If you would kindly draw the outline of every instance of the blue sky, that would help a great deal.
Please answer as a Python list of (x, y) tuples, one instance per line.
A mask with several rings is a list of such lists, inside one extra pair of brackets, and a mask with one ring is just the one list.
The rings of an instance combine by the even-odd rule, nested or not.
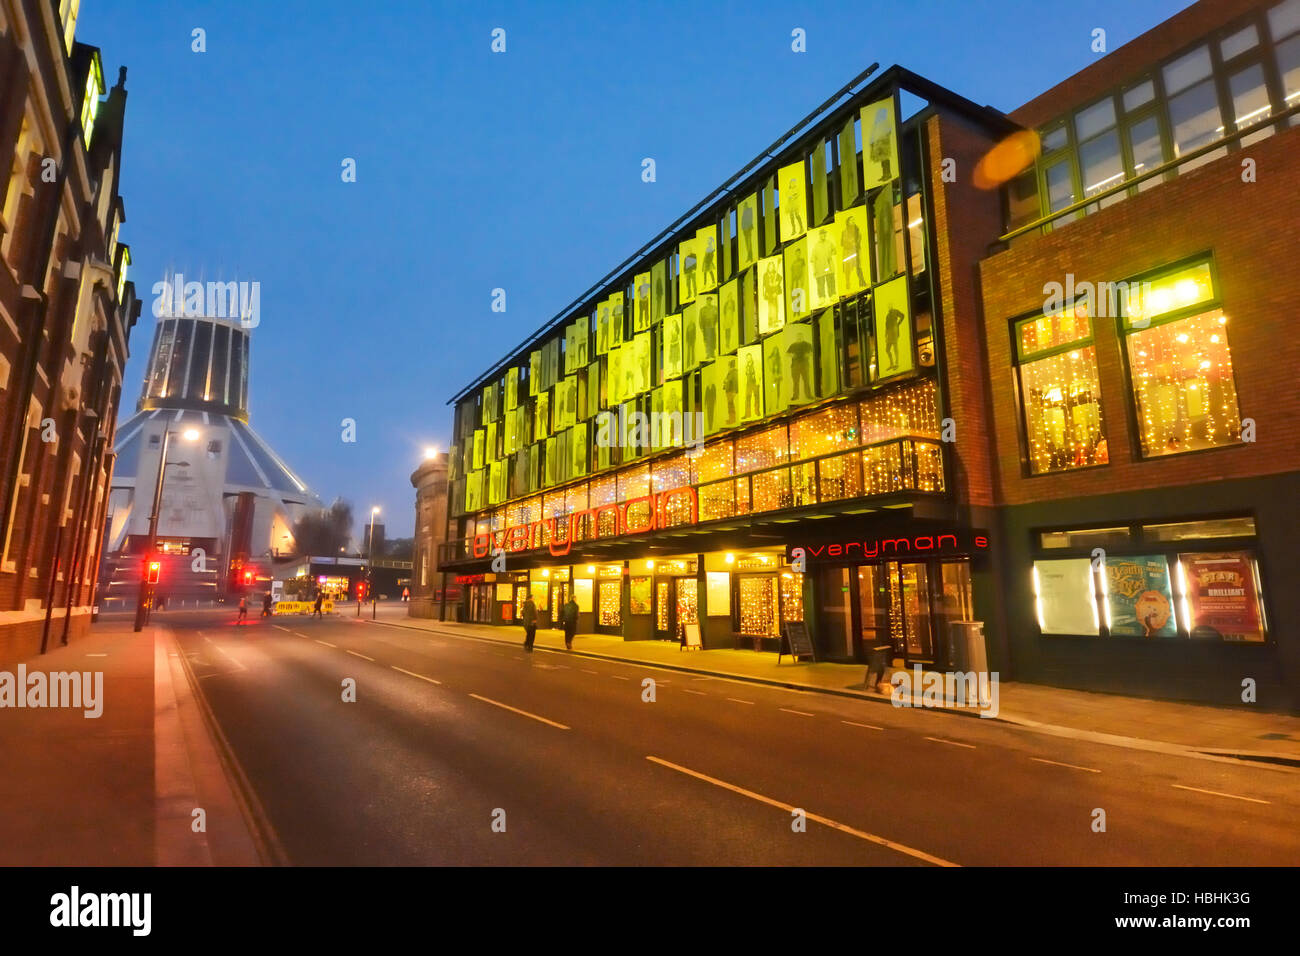
[[(1091, 30), (1102, 27), (1112, 50), (1186, 6), (1185, 0), (1047, 0), (926, 0), (892, 3), (566, 3), (295, 2), (157, 3), (83, 0), (77, 38), (101, 48), (110, 86), (123, 63), (129, 68), (123, 185), (135, 283), (147, 306), (133, 335), (122, 414), (133, 411), (152, 330), (151, 287), (169, 268), (195, 278), (261, 282), (261, 320), (252, 341), (251, 423), (325, 501), (345, 496), (359, 516), (380, 505), (390, 537), (412, 533), (414, 496), (408, 479), (427, 444), (447, 448), (452, 420), (447, 399), (872, 62), (898, 63), (981, 104), (1009, 111), (1092, 62)], [(657, 183), (641, 182), (641, 158), (656, 159)], [(489, 51), (494, 27), (506, 29), (506, 53)], [(357, 160), (357, 182), (340, 181), (343, 158)], [(791, 30), (806, 30), (807, 53), (791, 52)], [(206, 53), (191, 52), (191, 30), (206, 30)], [(508, 293), (504, 315), (489, 310), (497, 286)], [(342, 442), (342, 419), (357, 421), (357, 442)]]

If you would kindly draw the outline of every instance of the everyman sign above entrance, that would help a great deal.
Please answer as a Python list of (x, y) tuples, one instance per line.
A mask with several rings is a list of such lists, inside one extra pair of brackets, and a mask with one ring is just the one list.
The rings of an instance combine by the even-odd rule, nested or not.
[(829, 563), (859, 560), (871, 560), (887, 557), (921, 557), (939, 554), (965, 555), (987, 552), (989, 548), (989, 537), (987, 531), (976, 529), (960, 529), (941, 531), (927, 531), (922, 534), (898, 535), (871, 535), (819, 543), (796, 541), (788, 546), (787, 554), (792, 564), (802, 561), (806, 563)]

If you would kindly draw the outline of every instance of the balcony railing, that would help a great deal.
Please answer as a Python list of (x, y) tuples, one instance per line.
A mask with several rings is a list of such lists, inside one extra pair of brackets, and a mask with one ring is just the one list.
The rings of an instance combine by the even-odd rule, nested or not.
[[(793, 463), (781, 464), (735, 476), (694, 485), (698, 502), (698, 524), (823, 505), (882, 498), (904, 493), (941, 494), (945, 491), (945, 462), (943, 445), (935, 439), (908, 435), (844, 451), (838, 451)], [(590, 505), (606, 509), (598, 518), (590, 514), (575, 528), (574, 543), (645, 534), (641, 532), (615, 533), (616, 510), (624, 508), (621, 502)], [(557, 519), (556, 542), (566, 542), (570, 523), (567, 515), (542, 516), (525, 535), (529, 551), (547, 548), (551, 533), (545, 522)], [(474, 559), (474, 534), (439, 544), (438, 561), (440, 566)], [(681, 498), (668, 499), (663, 529), (689, 525), (689, 509)], [(502, 528), (496, 528), (490, 552), (503, 545)], [(594, 518), (600, 527), (590, 528)]]

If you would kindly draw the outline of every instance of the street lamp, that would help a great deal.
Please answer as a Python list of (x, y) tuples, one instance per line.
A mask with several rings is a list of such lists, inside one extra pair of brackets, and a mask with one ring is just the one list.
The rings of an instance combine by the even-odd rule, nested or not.
[(424, 458), (427, 460), (432, 460), (436, 458), (437, 454), (436, 446), (427, 446), (424, 451)]
[(376, 517), (380, 511), (379, 506), (373, 506), (371, 512), (371, 519), (369, 533), (369, 540), (367, 556), (367, 590), (372, 602), (372, 620), (376, 620), (377, 608), (377, 602), (375, 597), (372, 577), (373, 565), (373, 534)]
[[(148, 544), (142, 568), (138, 601), (134, 625), (134, 632), (140, 632), (148, 616), (148, 611), (152, 601), (152, 589), (147, 581), (148, 575), (144, 572), (155, 558), (158, 519), (165, 477), (166, 459), (170, 438), (173, 432), (165, 429), (162, 438), (152, 511), (150, 518)], [(187, 428), (180, 435), (186, 441), (193, 442), (199, 438), (198, 429)], [(189, 464), (186, 462), (175, 462), (175, 464)]]

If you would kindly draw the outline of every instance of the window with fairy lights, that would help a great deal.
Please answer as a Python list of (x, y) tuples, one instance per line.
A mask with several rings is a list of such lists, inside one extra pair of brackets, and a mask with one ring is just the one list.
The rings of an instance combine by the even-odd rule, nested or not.
[(1207, 260), (1132, 284), (1121, 318), (1142, 454), (1148, 458), (1242, 443), (1241, 425), (1228, 338), (1228, 318), (1218, 305), (1213, 272)]
[(1077, 301), (1051, 314), (1043, 314), (1015, 322), (1014, 332), (1020, 384), (1020, 395), (1030, 474), (1034, 475), (1108, 464), (1109, 456), (1103, 419), (1091, 314), (1088, 301)]

